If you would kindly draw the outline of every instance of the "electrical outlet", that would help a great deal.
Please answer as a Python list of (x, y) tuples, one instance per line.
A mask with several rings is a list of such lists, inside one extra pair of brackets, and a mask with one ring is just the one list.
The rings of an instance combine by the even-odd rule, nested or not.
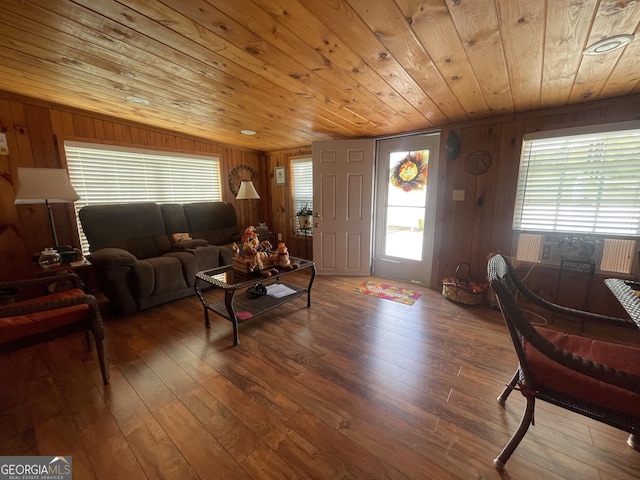
[(277, 238), (280, 243), (282, 240), (282, 233), (278, 232), (280, 233), (277, 233)]

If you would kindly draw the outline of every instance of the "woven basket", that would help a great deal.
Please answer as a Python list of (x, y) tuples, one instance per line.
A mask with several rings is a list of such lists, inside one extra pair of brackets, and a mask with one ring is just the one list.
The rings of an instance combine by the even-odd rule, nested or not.
[[(249, 265), (251, 264), (251, 260), (244, 257), (233, 257), (233, 269), (241, 273), (247, 274), (254, 273), (249, 270)], [(269, 268), (275, 266), (275, 265), (271, 257), (267, 257), (261, 261), (263, 261), (263, 268)]]
[(470, 263), (464, 262), (457, 266), (453, 282), (443, 281), (443, 286), (442, 295), (446, 298), (455, 302), (467, 305), (477, 305), (482, 304), (485, 300), (485, 292), (473, 293), (459, 285), (459, 278), (458, 278), (460, 269), (463, 265), (467, 265), (468, 273), (470, 273)]

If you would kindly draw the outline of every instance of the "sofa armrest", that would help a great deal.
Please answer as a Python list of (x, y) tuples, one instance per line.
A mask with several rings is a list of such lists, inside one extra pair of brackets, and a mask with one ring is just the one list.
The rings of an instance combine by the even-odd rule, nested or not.
[(132, 293), (134, 281), (136, 266), (141, 264), (134, 255), (125, 250), (117, 248), (105, 248), (93, 252), (87, 257), (93, 266), (96, 279), (101, 290), (120, 314), (126, 314), (131, 313), (137, 310), (137, 306), (136, 301)]
[(91, 253), (87, 258), (95, 266), (108, 266), (112, 265), (127, 266), (134, 266), (138, 259), (132, 254), (125, 250), (117, 248), (104, 248)]

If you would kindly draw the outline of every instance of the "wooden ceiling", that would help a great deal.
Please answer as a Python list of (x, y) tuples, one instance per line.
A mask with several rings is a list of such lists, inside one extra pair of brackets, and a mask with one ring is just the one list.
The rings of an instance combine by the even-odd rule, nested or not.
[[(156, 0), (3, 0), (0, 18), (0, 90), (156, 126), (233, 145), (265, 151), (307, 146), (316, 140), (378, 136), (428, 129), (464, 121), (640, 93), (640, 35), (626, 47), (601, 56), (583, 56), (583, 48), (610, 35), (638, 33), (640, 18), (640, 2), (633, 0)], [(244, 128), (258, 133), (251, 137), (239, 134)], [(131, 97), (147, 100), (148, 106), (130, 101)]]

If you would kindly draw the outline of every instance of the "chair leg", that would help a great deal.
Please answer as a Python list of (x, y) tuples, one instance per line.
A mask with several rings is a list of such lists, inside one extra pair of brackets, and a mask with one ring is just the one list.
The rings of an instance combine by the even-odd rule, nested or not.
[(110, 383), (106, 354), (104, 346), (104, 339), (98, 339), (94, 338), (99, 362), (104, 386)]
[(523, 416), (517, 429), (494, 462), (496, 469), (500, 471), (504, 470), (506, 463), (517, 447), (525, 435), (531, 423), (533, 417), (535, 405), (535, 396), (527, 396), (525, 409)]
[(498, 403), (502, 406), (506, 405), (505, 404), (507, 399), (511, 392), (515, 387), (519, 378), (519, 370), (518, 368), (510, 381), (506, 387), (497, 399)]

